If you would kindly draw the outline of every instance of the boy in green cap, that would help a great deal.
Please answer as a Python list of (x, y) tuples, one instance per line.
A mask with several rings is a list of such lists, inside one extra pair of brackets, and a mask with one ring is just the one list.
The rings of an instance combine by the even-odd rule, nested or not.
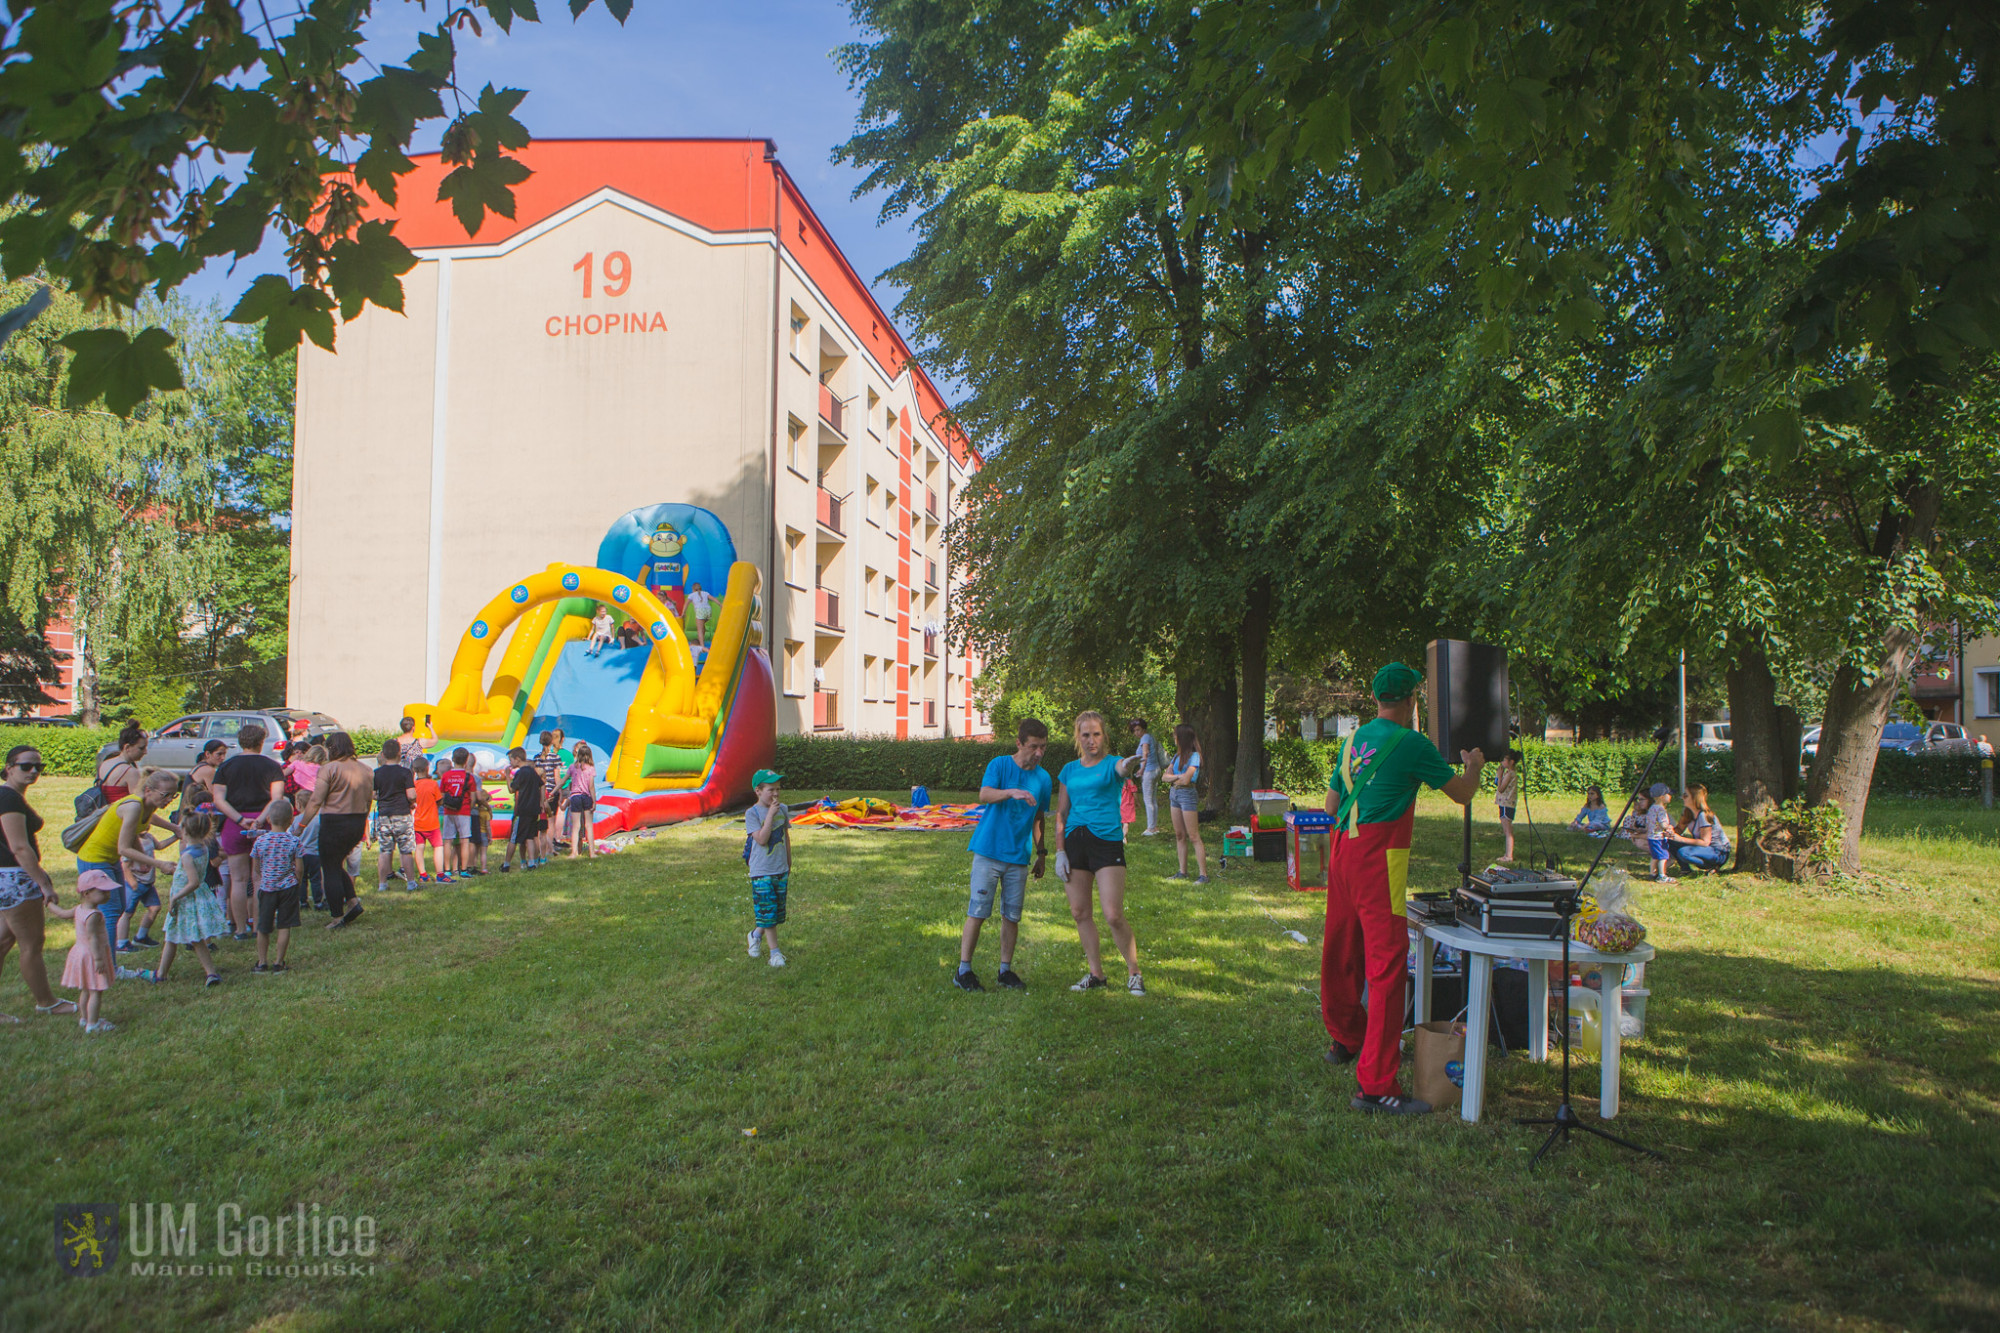
[(1380, 669), (1371, 683), (1379, 715), (1349, 736), (1331, 778), (1325, 809), (1337, 819), (1330, 853), (1321, 991), (1323, 1021), (1332, 1042), (1325, 1059), (1338, 1065), (1358, 1058), (1356, 1110), (1404, 1115), (1429, 1113), (1429, 1103), (1402, 1096), (1398, 1081), (1401, 1030), (1406, 998), (1408, 939), (1404, 907), (1416, 795), (1426, 784), (1465, 806), (1477, 792), (1485, 756), (1478, 748), (1460, 755), (1465, 771), (1456, 775), (1429, 738), (1413, 730), (1415, 691), (1422, 677), (1405, 664), (1393, 662)]
[(748, 956), (757, 958), (763, 945), (768, 945), (770, 967), (785, 967), (787, 959), (778, 947), (776, 928), (785, 922), (789, 875), (789, 818), (787, 808), (778, 797), (783, 775), (769, 769), (759, 769), (752, 778), (756, 801), (745, 815), (747, 839), (745, 853), (753, 898), (754, 924), (747, 938)]

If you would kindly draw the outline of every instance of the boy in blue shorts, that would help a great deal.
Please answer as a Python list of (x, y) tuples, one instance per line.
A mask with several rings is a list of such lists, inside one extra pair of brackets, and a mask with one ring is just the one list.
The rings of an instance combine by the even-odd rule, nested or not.
[(1655, 783), (1649, 790), (1650, 803), (1645, 813), (1645, 827), (1648, 850), (1652, 863), (1652, 879), (1656, 882), (1669, 882), (1668, 867), (1672, 859), (1668, 836), (1674, 829), (1672, 817), (1667, 807), (1671, 798), (1671, 790), (1665, 783)]
[(778, 946), (776, 928), (787, 920), (786, 908), (789, 878), (789, 811), (779, 798), (779, 787), (784, 775), (762, 768), (752, 776), (756, 801), (746, 814), (745, 826), (748, 837), (745, 853), (752, 893), (755, 923), (747, 938), (748, 955), (757, 958), (763, 945), (769, 945), (769, 966), (784, 967), (787, 961)]
[(962, 935), (961, 956), (952, 984), (968, 992), (985, 990), (970, 965), (983, 924), (990, 917), (998, 889), (1002, 916), (1000, 967), (995, 980), (1004, 987), (1025, 990), (1025, 983), (1012, 968), (1033, 848), (1032, 876), (1042, 879), (1045, 869), (1045, 816), (1051, 805), (1052, 780), (1041, 766), (1049, 729), (1039, 720), (1024, 717), (1018, 725), (1016, 755), (994, 757), (984, 772), (979, 798), (982, 808), (978, 826), (969, 844), (973, 857), (968, 912)]

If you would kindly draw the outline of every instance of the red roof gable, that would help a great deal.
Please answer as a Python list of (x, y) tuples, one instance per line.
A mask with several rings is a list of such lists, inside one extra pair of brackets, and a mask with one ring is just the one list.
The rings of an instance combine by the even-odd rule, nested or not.
[(774, 144), (765, 139), (540, 140), (515, 154), (534, 174), (515, 188), (516, 217), (487, 216), (475, 237), (468, 234), (436, 192), (447, 169), (437, 154), (415, 155), (416, 171), (400, 179), (397, 206), (376, 205), (375, 215), (395, 217), (397, 237), (417, 250), (503, 243), (567, 207), (607, 187), (713, 232), (775, 231), (786, 253), (803, 269), (892, 379), (909, 366), (922, 415), (964, 466), (977, 468), (979, 460), (949, 415), (946, 404), (859, 275), (853, 269), (775, 155)]

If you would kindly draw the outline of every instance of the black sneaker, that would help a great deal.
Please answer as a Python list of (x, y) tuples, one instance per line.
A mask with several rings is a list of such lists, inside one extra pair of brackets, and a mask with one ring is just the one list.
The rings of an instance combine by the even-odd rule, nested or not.
[(1422, 1100), (1394, 1095), (1373, 1096), (1364, 1094), (1355, 1096), (1350, 1103), (1352, 1108), (1360, 1111), (1404, 1116), (1429, 1114), (1433, 1109), (1430, 1104)]
[(252, 970), (253, 974), (267, 974), (273, 969), (268, 965), (262, 962), (253, 965)]
[(1329, 1064), (1337, 1066), (1349, 1064), (1356, 1059), (1356, 1053), (1350, 1050), (1338, 1042), (1332, 1042), (1323, 1057)]
[(1087, 973), (1083, 979), (1072, 985), (1071, 990), (1080, 992), (1104, 987), (1108, 984), (1106, 978), (1100, 975)]
[(208, 973), (204, 984), (207, 987), (212, 987), (221, 984), (222, 979), (219, 973)]
[(267, 970), (270, 973), (281, 973), (289, 970), (287, 964), (281, 962), (270, 965)]
[(131, 938), (128, 942), (133, 944), (142, 949), (151, 949), (160, 947), (159, 942), (146, 935), (142, 934)]
[(983, 992), (985, 988), (974, 973), (970, 969), (955, 972), (952, 981), (955, 986), (963, 990), (977, 992)]
[(1024, 980), (1010, 967), (1004, 967), (996, 974), (996, 983), (1003, 987), (1025, 991), (1027, 988)]

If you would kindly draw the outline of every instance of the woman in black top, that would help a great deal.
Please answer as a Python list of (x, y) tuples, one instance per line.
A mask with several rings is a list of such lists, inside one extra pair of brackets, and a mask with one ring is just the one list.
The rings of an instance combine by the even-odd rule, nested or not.
[(25, 792), (42, 775), (43, 756), (33, 746), (16, 746), (6, 755), (4, 781), (0, 781), (0, 963), (18, 941), (22, 977), (35, 999), (37, 1014), (75, 1013), (75, 1002), (53, 996), (43, 957), (45, 922), (44, 899), (53, 904), (58, 900), (50, 876), (40, 862), (37, 836), (45, 821), (26, 803)]

